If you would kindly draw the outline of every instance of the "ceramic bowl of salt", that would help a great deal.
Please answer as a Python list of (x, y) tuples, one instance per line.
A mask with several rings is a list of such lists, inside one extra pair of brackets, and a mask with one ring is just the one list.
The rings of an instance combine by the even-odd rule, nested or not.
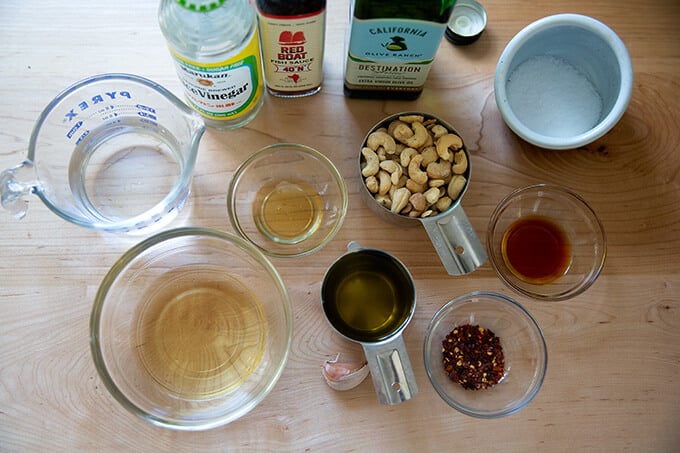
[(495, 98), (500, 112), (507, 126), (525, 141), (540, 147), (550, 149), (574, 149), (590, 144), (610, 131), (622, 117), (630, 101), (633, 84), (633, 70), (631, 60), (625, 44), (611, 28), (594, 18), (577, 14), (557, 14), (540, 19), (528, 25), (512, 38), (500, 56), (496, 69), (494, 81)]

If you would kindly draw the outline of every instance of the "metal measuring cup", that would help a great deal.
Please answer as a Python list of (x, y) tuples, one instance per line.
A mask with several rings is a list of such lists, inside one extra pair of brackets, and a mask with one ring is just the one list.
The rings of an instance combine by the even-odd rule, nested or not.
[[(460, 203), (470, 184), (470, 173), (471, 161), (468, 149), (463, 142), (462, 150), (466, 153), (468, 165), (464, 175), (466, 179), (465, 185), (460, 194), (447, 210), (431, 217), (410, 217), (393, 212), (378, 202), (367, 188), (361, 170), (361, 153), (359, 153), (359, 173), (362, 183), (361, 195), (369, 208), (385, 221), (402, 226), (410, 227), (421, 224), (425, 227), (426, 231), (446, 270), (449, 275), (462, 275), (472, 272), (482, 265), (487, 259), (486, 251)], [(381, 128), (387, 128), (390, 123), (402, 116), (417, 115), (423, 116), (425, 120), (434, 119), (450, 132), (460, 136), (451, 125), (437, 116), (420, 112), (401, 112), (386, 117), (371, 128), (365, 136), (361, 146), (365, 146), (371, 133)]]
[(416, 395), (418, 390), (414, 373), (406, 349), (402, 334), (412, 317), (416, 306), (416, 293), (414, 281), (408, 269), (395, 257), (381, 250), (364, 248), (354, 241), (348, 245), (348, 252), (336, 260), (329, 268), (324, 277), (321, 289), (321, 301), (325, 316), (334, 330), (347, 339), (359, 343), (363, 348), (379, 403), (392, 405), (407, 401)]

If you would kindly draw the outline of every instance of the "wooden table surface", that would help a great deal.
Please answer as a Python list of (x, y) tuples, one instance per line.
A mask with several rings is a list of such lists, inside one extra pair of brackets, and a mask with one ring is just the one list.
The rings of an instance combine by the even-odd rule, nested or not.
[[(349, 100), (342, 95), (342, 80), (348, 0), (329, 2), (324, 85), (321, 94), (297, 100), (268, 98), (254, 122), (237, 131), (208, 131), (202, 140), (189, 204), (172, 226), (201, 225), (231, 230), (225, 206), (227, 187), (234, 169), (251, 151), (282, 140), (303, 143), (321, 150), (337, 165), (348, 184), (351, 204), (343, 228), (328, 246), (307, 258), (273, 260), (289, 290), (294, 310), (294, 333), (291, 354), (279, 382), (262, 403), (243, 418), (224, 427), (197, 433), (178, 432), (155, 427), (126, 412), (107, 392), (94, 367), (89, 350), (89, 317), (94, 294), (104, 274), (121, 254), (140, 239), (102, 234), (64, 222), (34, 198), (23, 221), (0, 212), (0, 451), (401, 451), (680, 451), (680, 91), (680, 2), (674, 0), (631, 1), (486, 0), (489, 24), (481, 39), (469, 47), (456, 47), (443, 40), (422, 97), (415, 101)], [(472, 153), (473, 179), (462, 205), (481, 238), (486, 234), (488, 219), (497, 202), (514, 188), (541, 181), (569, 186), (587, 199), (600, 216), (608, 237), (608, 257), (601, 277), (587, 292), (565, 303), (540, 302), (516, 295), (498, 280), (488, 262), (467, 277), (448, 277), (422, 228), (403, 230), (377, 219), (360, 200), (356, 165), (359, 142), (367, 129), (384, 115), (411, 109), (439, 114), (457, 127)], [(180, 85), (157, 23), (157, 2), (133, 0), (106, 2), (31, 0), (0, 2), (0, 171), (23, 161), (36, 116), (57, 93), (75, 81), (100, 72), (130, 72), (153, 79), (180, 95)], [(626, 113), (610, 134), (582, 149), (558, 152), (531, 147), (510, 132), (501, 119), (493, 95), (493, 72), (503, 47), (525, 24), (559, 11), (583, 13), (602, 20), (619, 33), (632, 55), (635, 77), (632, 100)], [(516, 414), (496, 420), (475, 419), (457, 412), (440, 400), (425, 375), (421, 350), (426, 324), (437, 309), (453, 297), (474, 290), (492, 290), (513, 296), (533, 314), (544, 331), (549, 353), (548, 371), (542, 389), (528, 406)], [(330, 330), (319, 305), (320, 282), (326, 269), (351, 240), (390, 252), (407, 264), (417, 282), (418, 302), (416, 313), (404, 336), (421, 392), (411, 401), (397, 406), (379, 405), (369, 379), (350, 392), (333, 392), (320, 376), (321, 364), (341, 351), (355, 355), (359, 349)]]

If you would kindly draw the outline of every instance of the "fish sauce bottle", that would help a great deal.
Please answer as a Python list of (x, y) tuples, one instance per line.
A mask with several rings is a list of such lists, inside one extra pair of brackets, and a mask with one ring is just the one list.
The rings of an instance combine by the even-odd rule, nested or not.
[(455, 0), (355, 0), (352, 6), (349, 44), (345, 70), (344, 90), (345, 96), (358, 98), (417, 99), (421, 94), (446, 28)]
[(264, 101), (264, 85), (256, 13), (255, 8), (246, 0), (161, 0), (159, 11), (159, 24), (175, 63), (178, 76), (183, 86), (187, 102), (203, 116), (206, 125), (218, 129), (234, 129), (245, 125), (257, 115)]
[(266, 85), (269, 93), (279, 97), (300, 97), (314, 94), (320, 91), (323, 78), (323, 66), (326, 20), (326, 0), (256, 0)]

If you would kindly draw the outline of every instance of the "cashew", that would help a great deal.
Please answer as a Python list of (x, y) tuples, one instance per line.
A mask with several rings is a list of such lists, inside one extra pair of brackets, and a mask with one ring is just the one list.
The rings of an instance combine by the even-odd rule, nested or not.
[(367, 147), (363, 147), (361, 152), (364, 157), (366, 161), (366, 165), (362, 170), (362, 175), (365, 177), (372, 176), (378, 173), (379, 169), (379, 159), (377, 155), (371, 148)]
[(392, 201), (390, 197), (386, 195), (378, 195), (374, 198), (379, 204), (389, 209), (391, 208)]
[(373, 150), (373, 151), (377, 151), (379, 147), (383, 147), (388, 154), (394, 154), (396, 151), (396, 144), (393, 137), (389, 135), (386, 131), (378, 131), (371, 133), (368, 137), (367, 142), (367, 146)]
[(450, 207), (452, 203), (452, 199), (447, 196), (446, 196), (439, 198), (440, 199), (436, 202), (435, 206), (440, 212), (444, 212), (445, 211)]
[(396, 190), (392, 198), (392, 203), (390, 209), (393, 213), (398, 213), (404, 209), (407, 205), (409, 201), (411, 194), (407, 188), (403, 187)]
[(413, 123), (417, 122), (422, 123), (424, 122), (424, 117), (421, 115), (404, 115), (399, 117), (399, 120), (406, 123)]
[(436, 124), (431, 127), (430, 132), (431, 130), (434, 139), (436, 140), (440, 138), (442, 136), (447, 134), (448, 130), (443, 125), (439, 124)]
[(451, 175), (452, 167), (450, 162), (444, 161), (434, 162), (427, 165), (426, 171), (428, 176), (433, 179), (445, 179)]
[(455, 200), (459, 197), (463, 190), (467, 182), (466, 178), (461, 175), (454, 175), (451, 180), (448, 186), (447, 191), (448, 196), (453, 200)]
[(379, 189), (378, 179), (374, 176), (370, 176), (365, 179), (365, 183), (368, 190), (372, 193), (378, 193)]
[(408, 174), (411, 179), (415, 182), (422, 185), (427, 183), (428, 178), (427, 173), (421, 170), (420, 165), (422, 161), (422, 155), (415, 155), (411, 160), (408, 167)]
[(416, 183), (413, 179), (408, 178), (405, 185), (412, 193), (417, 192), (424, 192), (427, 188), (425, 184), (420, 184)]
[(418, 154), (418, 151), (412, 148), (407, 147), (402, 150), (402, 151), (400, 155), (400, 162), (403, 167), (406, 168), (408, 167), (411, 159), (414, 155)]
[(429, 146), (424, 148), (422, 152), (423, 158), (421, 165), (426, 168), (429, 164), (438, 160), (439, 158), (435, 146)]
[(435, 212), (432, 209), (428, 209), (422, 213), (420, 217), (423, 218), (425, 218), (430, 216)]
[(408, 124), (401, 122), (395, 126), (393, 130), (392, 135), (395, 139), (404, 144), (407, 144), (409, 139), (414, 136), (414, 132)]
[(440, 198), (440, 193), (438, 188), (437, 187), (433, 187), (424, 192), (424, 196), (427, 201), (428, 205), (432, 205), (436, 203)]
[(434, 146), (434, 139), (431, 133), (428, 132), (425, 143), (421, 146), (424, 148)]
[(412, 205), (414, 210), (421, 212), (426, 209), (428, 205), (428, 201), (425, 196), (421, 193), (417, 192), (410, 196), (409, 200)]
[(392, 160), (386, 160), (380, 163), (380, 167), (391, 175), (391, 182), (396, 185), (401, 177), (403, 173), (403, 169), (400, 164)]
[(395, 138), (396, 138), (394, 131), (399, 127), (403, 125), (404, 126), (408, 127), (410, 130), (410, 128), (407, 124), (400, 120), (392, 120), (388, 126), (387, 130), (388, 134)]
[(446, 180), (442, 179), (430, 179), (428, 182), (428, 186), (432, 188), (438, 188), (446, 184)]
[(464, 151), (460, 150), (454, 154), (454, 162), (452, 168), (453, 174), (464, 174), (468, 167), (468, 162), (467, 157)]
[(448, 149), (451, 148), (455, 151), (459, 150), (463, 145), (461, 138), (455, 134), (450, 133), (440, 137), (437, 141), (436, 146), (437, 152), (440, 157), (445, 160), (451, 160), (451, 154)]
[(423, 126), (422, 122), (415, 122), (411, 124), (411, 128), (413, 129), (414, 135), (408, 139), (404, 143), (408, 146), (417, 149), (423, 146), (427, 142), (429, 135), (429, 131)]
[(390, 174), (383, 170), (380, 170), (378, 173), (379, 187), (378, 194), (383, 195), (387, 194), (391, 187), (391, 179)]

